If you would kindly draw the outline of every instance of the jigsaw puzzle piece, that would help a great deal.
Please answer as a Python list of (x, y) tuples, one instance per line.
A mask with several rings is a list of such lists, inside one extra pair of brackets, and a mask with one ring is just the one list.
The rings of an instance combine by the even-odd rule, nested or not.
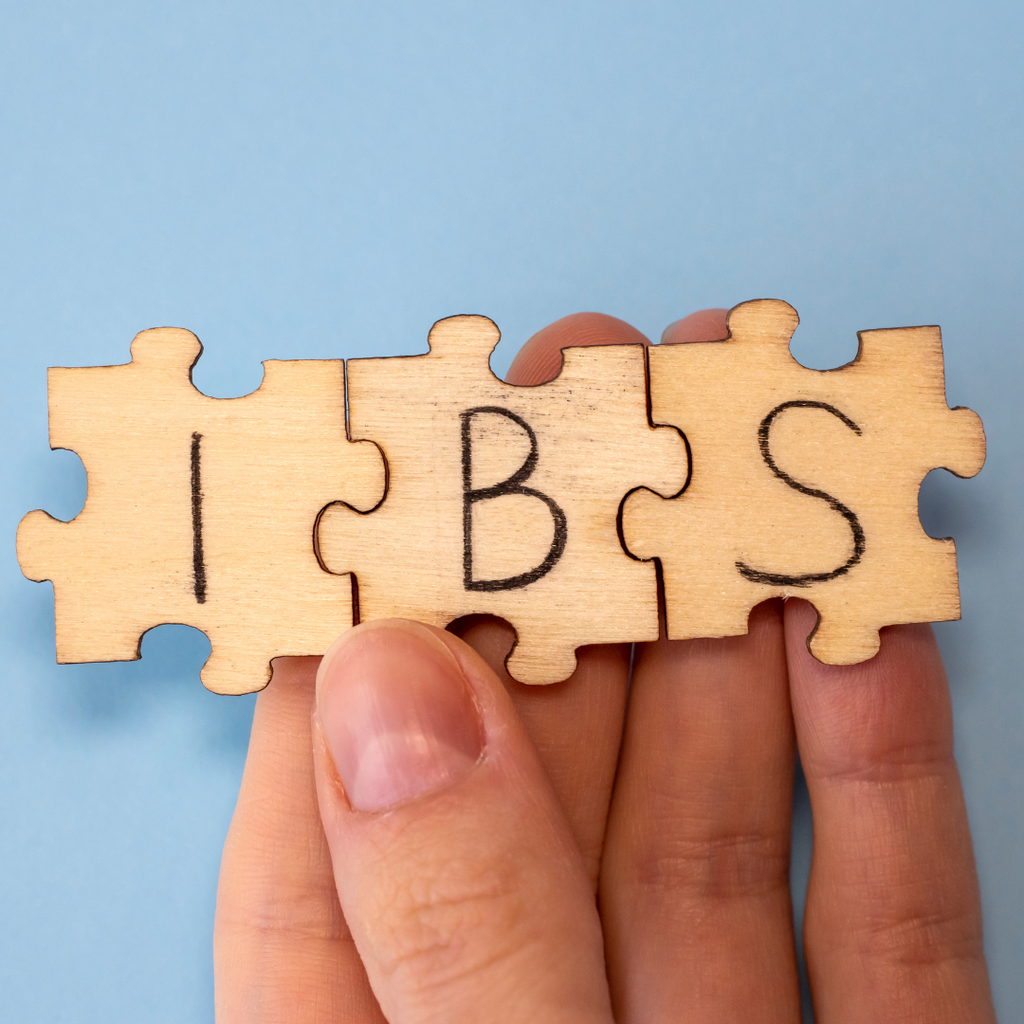
[(428, 355), (348, 361), (350, 428), (353, 437), (373, 439), (385, 453), (389, 474), (388, 497), (379, 510), (363, 519), (336, 505), (325, 510), (318, 528), (318, 549), (325, 568), (356, 574), (360, 620), (399, 615), (443, 626), (467, 614), (484, 613), (506, 618), (518, 632), (508, 666), (511, 675), (525, 683), (551, 683), (567, 677), (576, 668), (575, 650), (581, 645), (655, 639), (659, 633), (655, 567), (626, 557), (618, 537), (617, 518), (623, 495), (640, 486), (671, 496), (684, 486), (688, 470), (685, 443), (676, 429), (651, 427), (647, 413), (645, 354), (643, 346), (608, 346), (564, 350), (562, 372), (553, 382), (531, 387), (507, 385), (492, 374), (487, 363), (500, 334), (487, 318), (465, 316), (439, 321), (430, 332)]
[(212, 653), (201, 674), (205, 686), (219, 693), (242, 693), (261, 688), (269, 680), (272, 657), (321, 653), (353, 620), (351, 580), (324, 573), (314, 552), (313, 535), (319, 510), (341, 493), (354, 508), (367, 511), (384, 498), (385, 468), (379, 449), (370, 442), (350, 443), (346, 435), (343, 363), (339, 360), (266, 361), (262, 387), (241, 399), (212, 399), (191, 384), (191, 370), (203, 348), (189, 331), (164, 327), (140, 333), (132, 343), (132, 362), (118, 366), (50, 369), (49, 380), (51, 447), (76, 450), (88, 471), (88, 492), (84, 510), (68, 524), (34, 511), (18, 527), (18, 558), (28, 578), (54, 581), (58, 662), (136, 660), (143, 632), (163, 622), (180, 622), (199, 628), (210, 637)]
[(959, 599), (954, 541), (929, 538), (919, 523), (919, 485), (930, 470), (943, 466), (964, 477), (976, 474), (984, 461), (985, 437), (977, 414), (946, 405), (940, 332), (928, 327), (861, 332), (859, 357), (839, 370), (817, 371), (802, 367), (788, 352), (798, 318), (795, 309), (780, 301), (761, 300), (735, 306), (730, 315), (727, 341), (656, 347), (649, 355), (653, 421), (676, 425), (688, 436), (693, 460), (691, 484), (682, 496), (668, 501), (644, 492), (630, 496), (623, 508), (623, 544), (636, 556), (662, 560), (669, 637), (676, 638), (744, 634), (751, 607), (771, 596), (800, 596), (814, 603), (820, 625), (810, 641), (811, 653), (826, 663), (849, 664), (868, 659), (878, 650), (878, 629), (889, 624), (959, 618)]

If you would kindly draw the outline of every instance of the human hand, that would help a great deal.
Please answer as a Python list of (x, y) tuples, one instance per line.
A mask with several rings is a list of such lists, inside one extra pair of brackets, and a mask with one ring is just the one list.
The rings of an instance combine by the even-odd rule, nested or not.
[[(259, 696), (246, 771), (222, 866), (215, 939), (218, 1021), (233, 1022), (380, 1021), (400, 1022), (478, 1020), (529, 1021), (798, 1020), (799, 1002), (789, 888), (789, 851), (794, 748), (798, 741), (815, 819), (815, 851), (804, 922), (807, 957), (819, 1022), (872, 1020), (987, 1021), (993, 1018), (981, 945), (979, 905), (967, 824), (953, 753), (948, 687), (929, 626), (891, 627), (873, 661), (846, 669), (820, 665), (805, 650), (815, 613), (804, 601), (768, 602), (753, 611), (747, 637), (637, 646), (631, 685), (628, 647), (585, 648), (573, 679), (544, 689), (511, 682), (502, 668), (512, 631), (494, 620), (470, 620), (459, 626), (463, 638), (412, 623), (369, 623), (345, 634), (323, 661), (315, 697), (316, 659), (278, 659), (272, 685)], [(536, 383), (557, 370), (562, 345), (641, 340), (622, 322), (587, 314), (555, 324), (530, 341), (512, 367), (518, 383)], [(669, 328), (668, 342), (723, 337), (722, 311), (706, 311)]]

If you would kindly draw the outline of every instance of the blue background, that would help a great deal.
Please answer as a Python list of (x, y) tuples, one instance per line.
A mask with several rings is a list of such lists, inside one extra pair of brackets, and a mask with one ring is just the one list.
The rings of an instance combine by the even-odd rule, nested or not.
[[(856, 329), (940, 322), (945, 334), (949, 402), (977, 408), (988, 427), (989, 462), (977, 481), (932, 473), (922, 490), (923, 519), (930, 532), (958, 539), (965, 620), (938, 627), (953, 684), (958, 746), (982, 882), (991, 973), (1003, 1021), (1018, 1019), (1024, 1002), (1024, 846), (1021, 651), (1022, 346), (1022, 6), (1009, 2), (749, 2), (711, 3), (479, 2), (35, 2), (0, 6), (0, 327), (3, 436), (0, 734), (0, 1021), (210, 1021), (210, 938), (219, 855), (244, 760), (252, 701), (208, 695), (196, 679), (209, 645), (197, 631), (167, 625), (147, 635), (141, 663), (57, 668), (53, 660), (52, 588), (22, 579), (13, 552), (17, 520), (34, 506), (69, 519), (85, 500), (84, 470), (74, 454), (47, 450), (45, 367), (124, 362), (136, 331), (163, 323), (191, 328), (207, 345), (194, 379), (209, 394), (233, 397), (259, 386), (261, 359), (421, 352), (433, 320), (459, 311), (490, 314), (505, 332), (493, 365), (501, 373), (522, 341), (549, 321), (578, 310), (600, 310), (626, 319), (652, 337), (688, 311), (766, 295), (789, 299), (804, 318), (793, 349), (808, 366), (829, 367), (853, 356)], [(809, 829), (805, 806), (797, 820), (796, 876), (807, 863)]]

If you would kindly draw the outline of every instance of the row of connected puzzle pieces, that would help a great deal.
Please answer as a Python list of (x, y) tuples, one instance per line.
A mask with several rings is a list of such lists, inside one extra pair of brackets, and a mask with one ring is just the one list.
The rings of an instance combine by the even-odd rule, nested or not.
[(919, 483), (933, 467), (971, 477), (984, 463), (984, 433), (976, 413), (946, 405), (940, 333), (934, 326), (862, 332), (858, 359), (835, 371), (804, 369), (788, 353), (797, 313), (784, 302), (762, 299), (732, 309), (727, 341), (646, 348), (636, 345), (565, 349), (560, 376), (545, 385), (518, 388), (496, 379), (487, 366), (499, 332), (486, 317), (452, 317), (433, 326), (427, 356), (351, 360), (266, 361), (263, 386), (241, 399), (204, 397), (190, 382), (202, 346), (192, 333), (168, 327), (139, 333), (127, 365), (49, 370), (50, 445), (78, 452), (89, 476), (84, 510), (68, 524), (32, 511), (18, 529), (18, 557), (27, 577), (53, 580), (59, 662), (134, 660), (146, 629), (168, 621), (203, 629), (213, 647), (202, 681), (218, 693), (243, 693), (264, 687), (276, 656), (319, 654), (353, 621), (401, 615), (442, 626), (472, 612), (500, 615), (517, 629), (508, 671), (525, 683), (548, 683), (567, 677), (583, 644), (653, 640), (660, 631), (655, 558), (662, 565), (668, 637), (677, 639), (743, 634), (751, 607), (770, 596), (807, 596), (820, 612), (810, 650), (823, 661), (849, 664), (872, 656), (884, 624), (958, 618), (959, 602), (954, 542), (927, 537), (917, 517)]

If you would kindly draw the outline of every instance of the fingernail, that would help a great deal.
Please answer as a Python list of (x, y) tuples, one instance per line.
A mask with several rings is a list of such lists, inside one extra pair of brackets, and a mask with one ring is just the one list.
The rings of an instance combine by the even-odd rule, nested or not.
[(426, 628), (412, 622), (392, 621), (368, 623), (346, 634), (323, 659), (317, 685), (317, 708), (322, 731), (352, 808), (371, 812), (391, 807), (444, 788), (466, 775), (479, 759), (483, 745), (483, 727), (473, 695), (452, 652)]

